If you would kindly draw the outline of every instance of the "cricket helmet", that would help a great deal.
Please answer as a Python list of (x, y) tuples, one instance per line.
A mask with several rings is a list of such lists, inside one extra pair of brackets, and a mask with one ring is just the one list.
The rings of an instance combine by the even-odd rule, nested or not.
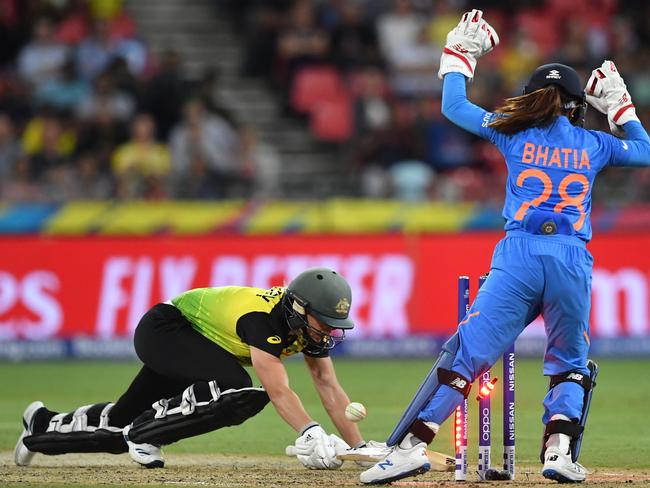
[(528, 82), (524, 88), (524, 94), (528, 94), (552, 84), (559, 86), (564, 96), (569, 99), (564, 105), (565, 109), (574, 109), (570, 118), (571, 124), (583, 127), (587, 108), (586, 97), (578, 73), (572, 68), (566, 65), (558, 63), (552, 63), (540, 66), (534, 70)]
[(352, 329), (354, 324), (349, 315), (352, 298), (350, 286), (344, 278), (335, 271), (327, 268), (312, 268), (303, 272), (292, 281), (287, 288), (286, 293), (288, 297), (298, 302), (307, 312), (315, 317), (320, 322), (332, 328), (341, 329)]

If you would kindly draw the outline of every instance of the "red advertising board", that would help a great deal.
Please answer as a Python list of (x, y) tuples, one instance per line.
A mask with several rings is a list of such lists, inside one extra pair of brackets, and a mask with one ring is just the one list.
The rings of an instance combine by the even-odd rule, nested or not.
[[(385, 235), (381, 236), (306, 236), (230, 237), (74, 238), (4, 237), (0, 241), (0, 340), (66, 338), (82, 335), (104, 338), (130, 335), (142, 314), (153, 304), (166, 300), (189, 288), (233, 284), (267, 287), (286, 283), (302, 270), (312, 266), (327, 266), (339, 270), (353, 287), (353, 313), (358, 326), (353, 335), (371, 337), (398, 337), (418, 333), (445, 335), (455, 330), (456, 280), (459, 274), (471, 275), (474, 289), (477, 276), (488, 270), (493, 247), (503, 234), (497, 233), (428, 236)], [(649, 290), (650, 282), (650, 234), (599, 235), (590, 246), (595, 262), (593, 285), (592, 330), (594, 337), (650, 336)]]

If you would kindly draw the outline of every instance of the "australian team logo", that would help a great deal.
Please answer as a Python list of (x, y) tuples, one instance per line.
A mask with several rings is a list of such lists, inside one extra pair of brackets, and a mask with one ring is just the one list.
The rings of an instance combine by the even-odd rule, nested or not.
[(347, 315), (349, 311), (350, 307), (350, 304), (347, 298), (341, 298), (338, 302), (335, 307), (335, 310), (338, 314), (343, 315)]

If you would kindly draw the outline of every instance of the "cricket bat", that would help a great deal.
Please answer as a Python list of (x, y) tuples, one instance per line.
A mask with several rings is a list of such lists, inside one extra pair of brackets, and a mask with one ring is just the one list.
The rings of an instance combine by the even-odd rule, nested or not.
[[(357, 448), (337, 455), (338, 459), (343, 460), (373, 462), (378, 462), (382, 460), (388, 455), (390, 451), (384, 448)], [(427, 455), (431, 464), (431, 470), (439, 472), (453, 472), (455, 469), (455, 458), (439, 452), (427, 450)]]

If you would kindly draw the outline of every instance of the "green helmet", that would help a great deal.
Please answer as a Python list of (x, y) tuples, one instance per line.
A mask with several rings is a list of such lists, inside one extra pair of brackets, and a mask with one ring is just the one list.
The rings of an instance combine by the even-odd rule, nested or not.
[(351, 329), (355, 326), (349, 316), (349, 312), (352, 300), (350, 287), (344, 278), (335, 271), (327, 268), (311, 268), (298, 275), (288, 286), (286, 292), (288, 298), (292, 299), (308, 313), (314, 316), (320, 322), (334, 329)]

